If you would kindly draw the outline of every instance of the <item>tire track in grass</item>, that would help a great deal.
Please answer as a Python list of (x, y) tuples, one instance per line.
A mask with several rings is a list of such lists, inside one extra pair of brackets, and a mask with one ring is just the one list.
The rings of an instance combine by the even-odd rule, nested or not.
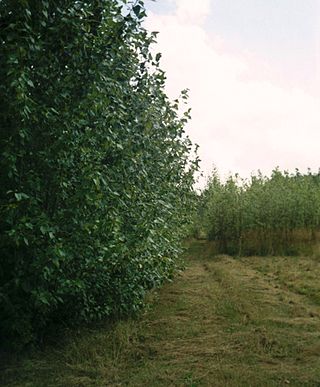
[[(159, 385), (276, 386), (289, 384), (299, 386), (303, 385), (317, 386), (320, 379), (320, 363), (316, 355), (316, 342), (320, 330), (319, 319), (295, 316), (292, 305), (283, 300), (294, 298), (290, 292), (277, 288), (258, 271), (240, 261), (227, 256), (207, 257), (192, 258), (188, 267), (179, 280), (160, 291), (159, 303), (147, 319), (147, 331), (145, 344), (156, 354), (153, 359), (146, 359), (136, 368), (131, 371), (136, 374), (125, 381), (130, 385), (138, 385), (138, 380), (150, 385)], [(295, 300), (303, 311), (307, 310), (299, 296)]]
[(186, 270), (161, 289), (152, 293), (150, 306), (139, 318), (121, 321), (111, 326), (83, 331), (63, 346), (51, 349), (29, 358), (12, 369), (11, 382), (3, 385), (12, 386), (66, 386), (70, 387), (87, 386), (166, 386), (197, 386), (240, 387), (297, 386), (320, 387), (320, 331), (319, 308), (304, 296), (279, 284), (277, 279), (286, 266), (280, 263), (263, 271), (262, 264), (256, 259), (235, 259), (228, 256), (214, 256), (209, 243), (195, 243), (190, 246)]

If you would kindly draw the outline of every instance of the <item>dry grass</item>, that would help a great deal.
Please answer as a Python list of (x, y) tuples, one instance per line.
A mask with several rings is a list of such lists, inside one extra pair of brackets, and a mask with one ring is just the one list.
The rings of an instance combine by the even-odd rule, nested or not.
[(236, 259), (226, 256), (213, 256), (213, 244), (201, 241), (192, 243), (189, 247), (188, 264), (187, 270), (172, 283), (152, 295), (149, 309), (137, 320), (122, 321), (112, 326), (83, 330), (78, 334), (73, 333), (67, 341), (14, 362), (2, 369), (3, 385), (10, 386), (197, 386), (320, 386), (320, 263), (316, 259), (287, 257), (259, 258), (255, 257)]
[(278, 230), (251, 230), (242, 233), (241, 242), (237, 239), (226, 241), (212, 241), (211, 245), (217, 255), (222, 252), (238, 256), (252, 256), (256, 255), (260, 256), (271, 255), (275, 256), (279, 255), (296, 256), (303, 256), (314, 257), (320, 259), (320, 231), (312, 231), (305, 229), (295, 229), (289, 232), (285, 230)]

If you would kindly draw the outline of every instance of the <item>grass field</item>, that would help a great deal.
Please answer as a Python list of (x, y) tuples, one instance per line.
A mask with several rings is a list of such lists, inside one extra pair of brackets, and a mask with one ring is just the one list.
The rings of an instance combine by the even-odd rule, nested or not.
[(19, 359), (13, 359), (0, 367), (0, 384), (7, 386), (187, 386), (320, 386), (320, 259), (304, 257), (257, 257), (235, 258), (228, 256), (214, 256), (209, 242), (199, 241), (190, 244), (187, 256), (187, 269), (177, 277), (175, 281), (166, 285), (161, 290), (150, 294), (150, 306), (139, 319), (123, 321), (112, 325), (83, 329), (47, 346), (45, 350), (26, 355)]

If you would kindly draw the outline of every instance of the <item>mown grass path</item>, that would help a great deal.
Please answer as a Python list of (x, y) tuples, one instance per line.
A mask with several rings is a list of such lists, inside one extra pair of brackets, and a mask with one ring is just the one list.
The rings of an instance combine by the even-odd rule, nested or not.
[(153, 294), (150, 308), (137, 320), (123, 321), (113, 326), (81, 331), (77, 337), (73, 336), (65, 342), (5, 367), (2, 371), (4, 385), (13, 386), (230, 386), (320, 386), (320, 262), (312, 258), (270, 257), (234, 258), (227, 256), (213, 256), (209, 243), (195, 242), (190, 245), (187, 260), (187, 269), (172, 283), (166, 285), (158, 292)]

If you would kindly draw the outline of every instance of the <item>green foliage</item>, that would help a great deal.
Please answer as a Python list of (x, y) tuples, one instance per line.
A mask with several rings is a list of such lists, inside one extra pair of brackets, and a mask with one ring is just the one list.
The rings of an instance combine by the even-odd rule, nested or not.
[(252, 176), (250, 181), (242, 179), (238, 176), (230, 176), (225, 182), (221, 182), (218, 173), (214, 171), (201, 197), (197, 225), (205, 230), (208, 238), (217, 242), (219, 251), (227, 253), (240, 255), (245, 254), (257, 254), (261, 255), (274, 254), (299, 254), (299, 245), (308, 244), (316, 239), (316, 234), (320, 226), (320, 174), (301, 174), (298, 169), (293, 175), (275, 168), (270, 177), (265, 177), (260, 173), (256, 176)]
[(199, 161), (191, 156), (192, 143), (184, 134), (184, 125), (189, 117), (189, 110), (180, 118), (178, 102), (171, 103), (164, 92), (165, 76), (159, 67), (160, 55), (152, 56), (149, 46), (155, 42), (155, 33), (148, 34), (140, 24), (145, 14), (143, 2), (137, 1), (133, 6), (123, 0), (16, 1), (4, 0), (0, 4), (0, 119), (1, 175), (0, 192), (1, 208), (0, 229), (1, 235), (0, 290), (1, 340), (16, 337), (21, 342), (30, 342), (51, 323), (91, 321), (110, 316), (135, 312), (141, 307), (146, 289), (157, 286), (173, 273), (182, 235), (189, 218), (194, 174)]

